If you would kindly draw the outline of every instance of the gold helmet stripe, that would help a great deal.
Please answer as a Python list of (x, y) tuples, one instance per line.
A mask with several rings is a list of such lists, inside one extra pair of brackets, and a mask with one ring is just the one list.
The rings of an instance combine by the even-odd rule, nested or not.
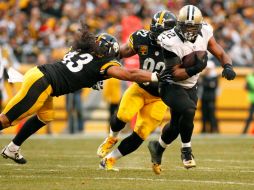
[(164, 15), (165, 15), (166, 11), (165, 10), (163, 11), (162, 12), (159, 19), (158, 24), (162, 24)]
[(97, 41), (101, 41), (100, 40), (104, 35), (105, 34), (100, 34), (97, 39)]

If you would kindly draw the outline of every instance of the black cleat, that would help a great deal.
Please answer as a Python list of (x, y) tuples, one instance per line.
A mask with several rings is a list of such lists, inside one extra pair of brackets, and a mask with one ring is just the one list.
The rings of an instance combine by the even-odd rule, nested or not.
[(159, 175), (161, 172), (161, 167), (162, 153), (158, 153), (157, 146), (158, 148), (159, 142), (157, 141), (150, 141), (148, 145), (148, 147), (151, 157), (151, 162), (153, 163), (152, 168), (155, 174)]
[(194, 159), (194, 156), (193, 156), (191, 147), (183, 147), (185, 148), (181, 148), (181, 157), (184, 167), (187, 169), (194, 167), (196, 167), (196, 163)]

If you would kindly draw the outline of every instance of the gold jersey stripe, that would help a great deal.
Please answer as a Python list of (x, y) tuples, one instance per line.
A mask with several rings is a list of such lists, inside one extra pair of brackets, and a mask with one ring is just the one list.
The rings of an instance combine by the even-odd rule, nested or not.
[(107, 63), (102, 66), (100, 70), (102, 70), (100, 71), (104, 70), (110, 66), (121, 66), (119, 62), (115, 61), (111, 61)]
[(128, 45), (135, 51), (134, 49), (133, 40), (133, 36), (131, 36), (129, 37), (129, 41)]

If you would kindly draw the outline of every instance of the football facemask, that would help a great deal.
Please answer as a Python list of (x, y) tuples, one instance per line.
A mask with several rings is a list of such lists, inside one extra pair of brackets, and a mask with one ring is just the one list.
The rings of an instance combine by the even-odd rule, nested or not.
[(106, 33), (103, 33), (96, 36), (96, 43), (101, 47), (105, 48), (107, 50), (107, 54), (110, 56), (117, 56), (119, 54), (119, 50), (120, 48), (118, 43), (116, 39), (116, 38), (111, 35)]
[(172, 29), (176, 24), (176, 17), (172, 12), (165, 10), (157, 12), (154, 16), (153, 16), (150, 27), (150, 39), (156, 41), (157, 41), (157, 37), (164, 31)]
[(192, 5), (187, 5), (180, 9), (176, 26), (176, 28), (185, 40), (190, 41), (194, 41), (198, 35), (202, 27), (202, 23), (203, 19), (201, 11), (196, 7)]

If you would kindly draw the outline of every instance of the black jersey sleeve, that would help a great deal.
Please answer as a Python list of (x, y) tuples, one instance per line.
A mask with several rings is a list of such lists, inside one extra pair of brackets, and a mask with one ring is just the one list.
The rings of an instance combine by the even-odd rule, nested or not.
[(129, 40), (128, 43), (131, 48), (136, 52), (138, 52), (139, 46), (142, 44), (146, 43), (149, 33), (149, 31), (145, 30), (139, 30), (133, 33), (129, 36)]

